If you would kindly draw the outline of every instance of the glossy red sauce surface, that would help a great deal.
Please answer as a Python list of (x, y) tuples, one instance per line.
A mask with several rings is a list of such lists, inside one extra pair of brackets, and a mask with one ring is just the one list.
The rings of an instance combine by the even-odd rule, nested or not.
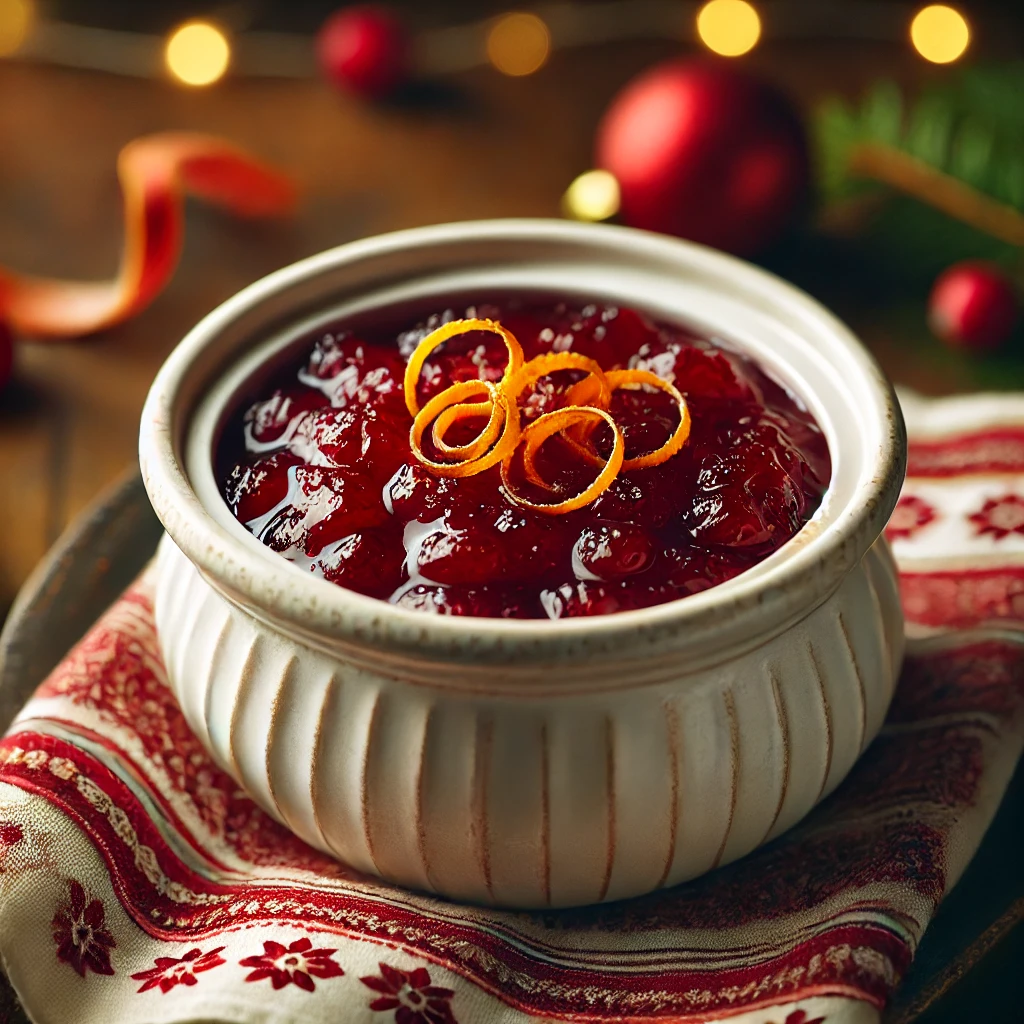
[[(742, 355), (677, 327), (658, 324), (629, 309), (508, 300), (432, 316), (400, 333), (330, 325), (308, 340), (301, 363), (278, 368), (263, 390), (227, 424), (218, 453), (218, 471), (224, 497), (236, 517), (266, 545), (308, 571), (360, 593), (424, 612), (498, 617), (545, 618), (613, 613), (683, 598), (735, 577), (784, 545), (817, 510), (831, 474), (827, 445), (812, 416), (797, 399)], [(412, 456), (402, 384), (407, 357), (429, 331), (455, 315), (497, 318), (521, 341), (526, 359), (548, 351), (575, 351), (597, 360), (604, 369), (643, 368), (672, 381), (685, 396), (692, 416), (691, 434), (681, 452), (661, 465), (620, 473), (609, 489), (581, 509), (555, 516), (522, 508), (504, 493), (497, 467), (466, 478), (437, 478)], [(508, 356), (495, 335), (477, 332), (451, 340), (428, 358), (419, 384), (420, 403), (457, 380), (500, 379)], [(664, 444), (679, 421), (672, 397), (658, 390), (615, 390), (610, 411), (625, 436), (627, 458)], [(537, 467), (560, 496), (579, 494), (597, 473), (556, 436), (542, 447)], [(559, 405), (559, 394), (584, 374), (566, 370), (545, 378), (521, 400), (524, 423)], [(511, 479), (523, 497), (551, 502), (551, 496), (525, 482), (516, 460)], [(483, 421), (459, 423), (448, 435), (449, 442), (466, 443)], [(601, 426), (593, 436), (598, 452), (610, 450), (611, 431)]]

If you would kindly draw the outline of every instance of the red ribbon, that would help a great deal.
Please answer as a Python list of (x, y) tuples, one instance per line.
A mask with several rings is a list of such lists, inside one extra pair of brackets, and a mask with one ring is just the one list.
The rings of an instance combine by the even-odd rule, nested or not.
[(0, 268), (0, 315), (16, 332), (43, 338), (64, 338), (88, 334), (112, 326), (139, 312), (155, 298), (171, 275), (179, 257), (183, 235), (183, 201), (185, 192), (221, 206), (242, 217), (265, 217), (286, 214), (293, 209), (297, 193), (291, 179), (220, 138), (192, 133), (162, 133), (140, 138), (126, 145), (118, 157), (118, 175), (124, 198), (125, 242), (120, 269), (113, 281), (79, 282), (31, 277)]

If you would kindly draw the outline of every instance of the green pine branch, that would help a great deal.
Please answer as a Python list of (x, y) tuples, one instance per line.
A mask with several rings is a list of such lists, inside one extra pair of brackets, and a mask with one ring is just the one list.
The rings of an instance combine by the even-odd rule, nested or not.
[(881, 255), (927, 273), (963, 258), (986, 258), (1012, 265), (1021, 262), (1021, 248), (929, 206), (928, 197), (901, 194), (857, 166), (856, 154), (866, 147), (896, 152), (967, 186), (985, 200), (1024, 215), (1024, 61), (1005, 65), (965, 69), (943, 85), (928, 89), (914, 99), (907, 96), (893, 82), (879, 82), (857, 106), (831, 99), (819, 111), (814, 122), (820, 195), (826, 204), (843, 202), (872, 193), (889, 197), (868, 224), (867, 237), (880, 243)]
[(950, 83), (928, 90), (911, 102), (893, 82), (880, 82), (869, 92), (858, 109), (837, 100), (828, 101), (820, 111), (815, 125), (824, 193), (827, 198), (841, 198), (864, 185), (848, 173), (849, 150), (857, 144), (874, 143), (894, 148), (966, 183), (996, 201), (1024, 212), (1024, 62), (996, 67), (967, 69)]

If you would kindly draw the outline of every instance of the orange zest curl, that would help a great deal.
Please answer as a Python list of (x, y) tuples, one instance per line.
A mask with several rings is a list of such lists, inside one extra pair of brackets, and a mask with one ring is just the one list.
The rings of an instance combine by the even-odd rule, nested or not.
[(601, 366), (594, 360), (575, 352), (541, 354), (522, 366), (510, 381), (508, 389), (514, 398), (518, 399), (526, 389), (543, 377), (556, 372), (568, 370), (585, 370), (588, 376), (572, 385), (565, 393), (564, 398), (568, 405), (589, 405), (607, 410), (612, 390)]
[(606, 377), (613, 391), (620, 388), (645, 385), (659, 389), (669, 394), (677, 404), (680, 415), (680, 421), (672, 435), (663, 446), (647, 454), (624, 460), (623, 467), (624, 471), (656, 465), (666, 461), (680, 451), (688, 438), (691, 425), (691, 419), (687, 403), (679, 391), (669, 382), (649, 371), (637, 369), (608, 371)]
[[(571, 385), (562, 396), (567, 408), (587, 406), (605, 410), (609, 407), (612, 389), (601, 366), (595, 360), (577, 353), (544, 353), (527, 362), (511, 380), (509, 388), (514, 400), (518, 400), (526, 389), (532, 387), (542, 378), (556, 372), (571, 370), (585, 371), (587, 376)], [(594, 465), (603, 465), (604, 461), (583, 444), (597, 423), (584, 421), (574, 424), (565, 434), (564, 440), (586, 461)], [(537, 473), (532, 452), (527, 449), (524, 465), (525, 475), (530, 482), (543, 487), (548, 486)]]
[[(685, 398), (671, 383), (644, 369), (605, 371), (596, 361), (575, 352), (546, 353), (526, 362), (518, 339), (499, 323), (485, 318), (450, 321), (424, 337), (410, 358), (404, 376), (404, 397), (413, 422), (410, 432), (410, 447), (414, 456), (438, 477), (469, 477), (499, 464), (503, 487), (511, 500), (523, 507), (547, 514), (564, 514), (587, 505), (610, 486), (620, 472), (659, 464), (679, 453), (688, 438), (692, 421)], [(416, 394), (422, 369), (429, 354), (449, 339), (476, 329), (500, 335), (509, 353), (508, 363), (500, 382), (473, 380), (456, 383), (420, 407)], [(678, 404), (680, 422), (666, 444), (651, 452), (626, 460), (624, 434), (608, 410), (615, 389), (646, 387), (662, 389)], [(542, 478), (535, 462), (542, 445), (557, 433), (584, 461), (601, 468), (594, 481), (574, 497), (556, 503), (532, 502), (512, 490), (510, 470), (516, 448), (523, 442), (523, 468), (527, 481), (550, 492), (556, 489)], [(563, 407), (544, 414), (522, 429), (519, 398), (542, 378), (559, 371), (582, 371), (587, 374), (562, 393)], [(488, 420), (474, 439), (462, 445), (449, 444), (444, 437), (458, 421), (485, 416)], [(611, 454), (605, 459), (589, 445), (590, 436), (602, 422), (612, 428), (613, 442)], [(433, 446), (445, 462), (428, 458), (423, 449), (423, 439), (429, 427)]]
[(419, 411), (417, 388), (424, 363), (432, 351), (455, 336), (478, 330), (498, 334), (504, 342), (509, 354), (508, 364), (499, 386), (504, 387), (523, 364), (524, 356), (521, 346), (515, 336), (500, 324), (492, 320), (472, 318), (452, 321), (434, 330), (423, 339), (412, 354), (407, 365), (404, 378), (404, 397), (409, 414), (415, 417)]
[(528, 425), (521, 435), (525, 443), (523, 462), (533, 464), (540, 446), (553, 435), (579, 423), (595, 420), (607, 422), (614, 434), (613, 449), (600, 473), (590, 485), (572, 498), (556, 503), (534, 503), (513, 491), (509, 475), (513, 453), (509, 453), (501, 462), (501, 480), (507, 494), (517, 505), (547, 514), (563, 514), (581, 508), (592, 501), (608, 488), (621, 470), (624, 460), (624, 438), (621, 430), (607, 411), (589, 406), (572, 406), (544, 414)]
[[(561, 440), (586, 462), (595, 466), (604, 466), (607, 462), (591, 448), (573, 436), (584, 430), (588, 438), (591, 432), (604, 421), (601, 417), (583, 417), (563, 428)], [(536, 457), (543, 442), (552, 435), (548, 434), (537, 440), (526, 439), (523, 451), (523, 469), (526, 479), (531, 483), (550, 491), (555, 490), (540, 474), (536, 464)], [(595, 407), (573, 405), (557, 411)]]
[[(415, 416), (410, 433), (410, 447), (415, 457), (425, 466), (438, 476), (463, 477), (474, 475), (497, 464), (514, 451), (520, 436), (520, 419), (518, 407), (499, 386), (490, 382), (470, 381), (455, 384), (429, 401)], [(422, 440), (428, 426), (444, 412), (463, 403), (463, 399), (480, 394), (482, 390), (489, 396), (493, 407), (500, 409), (503, 428), (493, 445), (485, 441), (491, 422), (473, 443), (462, 447), (462, 457), (460, 461), (440, 462), (429, 459), (423, 451)], [(448, 426), (457, 419), (476, 414), (476, 404), (462, 404), (465, 412), (448, 421)]]
[[(442, 454), (453, 459), (472, 460), (487, 451), (501, 434), (504, 417), (504, 411), (500, 403), (492, 402), (460, 403), (444, 409), (435, 421), (432, 430), (432, 439), (435, 446)], [(463, 445), (450, 445), (444, 439), (444, 435), (450, 427), (461, 420), (485, 415), (489, 417), (486, 425), (473, 441)], [(486, 394), (490, 394), (485, 388), (481, 388)]]

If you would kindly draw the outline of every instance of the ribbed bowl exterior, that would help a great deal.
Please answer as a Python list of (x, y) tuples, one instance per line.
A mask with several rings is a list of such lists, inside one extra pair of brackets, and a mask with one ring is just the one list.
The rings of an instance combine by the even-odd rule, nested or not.
[(260, 805), (310, 844), (369, 874), (457, 899), (515, 907), (571, 906), (629, 897), (689, 879), (745, 854), (795, 824), (842, 780), (883, 722), (903, 654), (903, 627), (895, 566), (881, 538), (824, 603), (759, 647), (695, 672), (681, 664), (659, 680), (553, 693), (543, 688), (544, 665), (536, 665), (537, 684), (495, 694), (482, 667), (480, 686), (432, 684), (402, 676), (390, 661), (379, 672), (260, 621), (216, 591), (167, 537), (160, 548), (156, 617), (167, 670), (188, 722), (216, 759)]
[[(847, 328), (806, 295), (757, 268), (699, 246), (627, 228), (540, 220), (507, 220), (431, 226), (362, 240), (320, 253), (251, 285), (205, 317), (180, 343), (156, 377), (141, 418), (140, 463), (148, 493), (168, 535), (161, 552), (156, 621), (168, 670), (189, 722), (216, 758), (261, 805), (309, 842), (363, 871), (458, 899), (525, 907), (564, 906), (627, 897), (681, 881), (739, 857), (798, 820), (842, 779), (882, 722), (901, 658), (903, 637), (895, 569), (880, 535), (897, 501), (906, 463), (905, 428), (891, 385)], [(599, 296), (736, 345), (807, 404), (830, 448), (833, 469), (820, 507), (792, 540), (732, 581), (679, 601), (624, 613), (548, 623), (429, 616), (364, 597), (298, 570), (246, 531), (224, 502), (213, 459), (225, 420), (250, 385), (301, 336), (327, 323), (453, 296), (497, 293)]]

